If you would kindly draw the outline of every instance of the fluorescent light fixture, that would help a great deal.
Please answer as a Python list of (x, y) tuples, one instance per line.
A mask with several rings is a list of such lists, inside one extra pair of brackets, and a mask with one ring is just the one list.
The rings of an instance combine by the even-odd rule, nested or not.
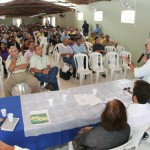
[(134, 24), (135, 20), (135, 11), (133, 10), (123, 10), (121, 13), (121, 23), (127, 23)]
[(54, 4), (62, 6), (69, 7), (72, 5), (68, 3), (62, 3), (58, 2), (60, 3), (54, 3)]
[(0, 0), (0, 4), (7, 3), (15, 0)]
[(79, 12), (78, 15), (78, 20), (83, 20), (83, 12)]

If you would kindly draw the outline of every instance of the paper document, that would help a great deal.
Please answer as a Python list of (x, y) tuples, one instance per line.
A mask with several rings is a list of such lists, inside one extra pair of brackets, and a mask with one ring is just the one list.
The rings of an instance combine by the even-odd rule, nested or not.
[(42, 110), (40, 111), (32, 111), (30, 112), (30, 116), (31, 124), (33, 125), (37, 125), (46, 124), (50, 123), (49, 114), (48, 116), (48, 111), (46, 110)]
[(88, 105), (93, 106), (99, 104), (101, 101), (101, 99), (96, 97), (97, 96), (92, 95), (82, 94), (78, 95), (74, 95), (75, 100), (76, 100), (79, 105)]

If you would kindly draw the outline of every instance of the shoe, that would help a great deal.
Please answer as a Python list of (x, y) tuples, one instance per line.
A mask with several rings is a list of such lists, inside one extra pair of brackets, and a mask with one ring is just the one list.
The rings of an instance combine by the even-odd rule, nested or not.
[(52, 86), (49, 82), (45, 87), (46, 90), (48, 90), (52, 91)]
[(106, 74), (102, 74), (102, 77), (106, 78)]
[(46, 89), (44, 87), (44, 82), (40, 82), (40, 89), (42, 90)]

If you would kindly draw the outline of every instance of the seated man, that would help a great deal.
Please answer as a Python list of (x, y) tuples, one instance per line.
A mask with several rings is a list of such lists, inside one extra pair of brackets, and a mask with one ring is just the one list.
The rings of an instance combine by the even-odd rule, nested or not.
[(55, 67), (57, 66), (51, 68), (49, 59), (47, 55), (43, 55), (42, 56), (43, 52), (42, 48), (38, 45), (36, 47), (35, 45), (34, 52), (35, 50), (35, 55), (31, 57), (30, 62), (30, 67), (32, 72), (33, 72), (35, 76), (39, 81), (48, 83), (45, 88), (49, 90), (56, 91), (54, 90), (59, 90), (58, 84), (57, 81), (58, 67)]
[(76, 75), (76, 69), (74, 60), (73, 56), (73, 54), (74, 56), (73, 51), (70, 46), (66, 45), (68, 44), (68, 39), (66, 38), (64, 38), (63, 42), (63, 46), (60, 47), (59, 51), (62, 57), (64, 62), (72, 65), (73, 69), (73, 75), (74, 79)]
[(74, 54), (83, 53), (87, 53), (85, 46), (82, 44), (81, 45), (82, 41), (82, 37), (80, 36), (79, 35), (76, 39), (76, 42), (72, 47)]
[(27, 61), (28, 64), (29, 62), (31, 57), (35, 54), (34, 51), (35, 44), (34, 41), (30, 41), (29, 44), (29, 48), (25, 53), (24, 55)]
[(96, 37), (95, 40), (95, 44), (93, 46), (93, 52), (98, 52), (102, 54), (102, 55), (106, 54), (105, 49), (104, 51), (104, 46), (100, 44), (100, 40), (99, 37)]
[(105, 37), (103, 32), (102, 34), (101, 32), (100, 37), (100, 44), (103, 44), (103, 41), (107, 39)]
[(103, 42), (104, 43), (102, 43), (104, 47), (107, 46), (113, 46), (117, 47), (118, 43), (114, 41), (110, 40), (110, 37), (107, 33), (106, 38)]
[(129, 105), (128, 110), (127, 108), (128, 116), (128, 122), (131, 127), (137, 127), (149, 124), (150, 126), (150, 104), (148, 104), (148, 100), (150, 99), (150, 84), (148, 82), (141, 80), (139, 80), (135, 82), (133, 90), (133, 94), (132, 98), (134, 103)]
[(31, 75), (27, 73), (26, 68), (27, 70), (27, 64), (26, 60), (24, 56), (18, 54), (18, 51), (16, 47), (15, 46), (11, 46), (9, 51), (10, 53), (7, 60), (6, 61), (6, 67), (9, 73), (10, 73), (10, 77), (5, 80), (4, 87), (5, 96), (12, 96), (12, 88), (17, 84), (24, 83), (28, 84), (31, 88), (31, 92), (33, 93), (37, 93), (40, 92), (37, 79)]

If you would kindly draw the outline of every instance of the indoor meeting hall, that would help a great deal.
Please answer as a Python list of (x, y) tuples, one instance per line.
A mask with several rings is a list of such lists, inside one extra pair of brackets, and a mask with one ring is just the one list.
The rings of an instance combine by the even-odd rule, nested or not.
[(147, 16), (150, 12), (150, 0), (0, 0), (0, 150), (135, 150), (150, 150), (150, 27), (150, 23)]

